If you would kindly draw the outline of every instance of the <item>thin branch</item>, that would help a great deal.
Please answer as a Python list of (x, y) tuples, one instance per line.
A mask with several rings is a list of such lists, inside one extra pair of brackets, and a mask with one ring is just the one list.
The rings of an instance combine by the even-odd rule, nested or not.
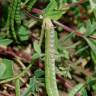
[[(26, 67), (21, 60), (17, 57), (18, 58), (13, 59), (22, 67), (23, 70), (27, 68)], [(31, 74), (28, 70), (27, 74), (30, 76), (31, 76)]]
[(32, 59), (32, 56), (23, 52), (19, 50), (15, 50), (14, 48), (10, 48), (10, 47), (5, 48), (1, 46), (0, 47), (0, 56), (9, 56), (11, 58), (18, 58), (16, 57), (20, 58), (21, 61), (30, 63)]
[[(61, 27), (68, 32), (74, 32), (77, 36), (81, 37), (85, 35), (84, 33), (80, 32), (77, 31), (61, 23), (57, 21), (53, 20), (54, 24), (55, 24)], [(96, 36), (89, 36), (90, 38), (95, 39), (96, 39)]]

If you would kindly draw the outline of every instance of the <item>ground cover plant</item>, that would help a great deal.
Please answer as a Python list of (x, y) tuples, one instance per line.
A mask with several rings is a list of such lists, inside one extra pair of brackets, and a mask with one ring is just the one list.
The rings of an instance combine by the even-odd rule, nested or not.
[(96, 96), (96, 0), (0, 0), (0, 96)]

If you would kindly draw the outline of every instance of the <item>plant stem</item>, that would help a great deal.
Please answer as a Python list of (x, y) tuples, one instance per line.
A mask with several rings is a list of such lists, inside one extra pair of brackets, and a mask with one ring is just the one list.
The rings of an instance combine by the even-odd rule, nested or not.
[(42, 44), (43, 39), (44, 35), (44, 30), (45, 24), (42, 24), (42, 28), (41, 32), (39, 45), (41, 46)]
[(54, 28), (54, 27), (50, 19), (49, 18), (45, 18), (43, 23), (45, 24), (45, 33), (46, 31), (45, 36), (45, 78), (46, 88), (48, 95), (49, 96), (59, 96), (58, 90), (57, 87), (56, 80), (55, 65), (55, 43), (54, 45), (55, 41), (55, 37), (54, 39), (55, 35), (54, 31), (55, 33)]
[(16, 96), (20, 96), (20, 82), (19, 78), (17, 78), (15, 84), (15, 86)]

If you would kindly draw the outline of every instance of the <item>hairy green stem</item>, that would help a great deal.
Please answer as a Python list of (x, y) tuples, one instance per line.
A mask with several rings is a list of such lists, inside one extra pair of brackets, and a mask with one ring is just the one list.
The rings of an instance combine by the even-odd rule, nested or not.
[(55, 44), (54, 46), (55, 42), (55, 37), (54, 39), (55, 35), (54, 31), (55, 33), (53, 25), (50, 19), (49, 18), (45, 18), (43, 24), (45, 24), (45, 33), (46, 31), (45, 36), (45, 78), (46, 88), (48, 96), (59, 96), (58, 90), (57, 87), (56, 80), (55, 65)]

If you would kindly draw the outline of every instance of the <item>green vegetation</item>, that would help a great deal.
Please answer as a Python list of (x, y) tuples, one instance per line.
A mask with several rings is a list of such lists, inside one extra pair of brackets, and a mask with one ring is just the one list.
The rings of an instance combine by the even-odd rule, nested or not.
[(0, 96), (15, 96), (13, 95), (20, 96), (96, 96), (96, 1), (94, 0), (0, 0)]

